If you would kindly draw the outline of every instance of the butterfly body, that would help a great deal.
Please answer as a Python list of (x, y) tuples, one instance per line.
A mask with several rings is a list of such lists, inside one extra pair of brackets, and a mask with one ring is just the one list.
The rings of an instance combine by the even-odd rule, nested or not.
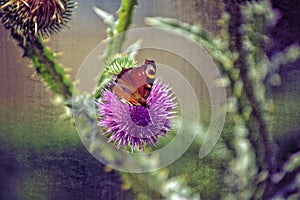
[(118, 74), (111, 88), (112, 93), (113, 92), (125, 103), (132, 106), (138, 106), (149, 107), (147, 103), (147, 98), (150, 94), (153, 84), (155, 78), (156, 68), (155, 62), (151, 60), (146, 59), (145, 63), (139, 67), (124, 69)]

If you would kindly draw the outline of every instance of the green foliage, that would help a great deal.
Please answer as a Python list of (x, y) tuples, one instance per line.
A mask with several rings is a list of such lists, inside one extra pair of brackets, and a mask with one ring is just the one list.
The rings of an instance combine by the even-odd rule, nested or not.
[(289, 158), (291, 159), (287, 160), (289, 161), (285, 163), (284, 168), (284, 172), (291, 172), (296, 169), (300, 167), (300, 152), (299, 152), (297, 153), (296, 153)]
[[(206, 159), (198, 160), (198, 143), (193, 146), (176, 162), (169, 167), (155, 172), (139, 174), (120, 173), (123, 180), (123, 189), (135, 191), (137, 199), (199, 199), (199, 194), (205, 199), (258, 199), (281, 198), (285, 188), (280, 188), (279, 192), (274, 191), (286, 177), (296, 177), (289, 180), (289, 186), (299, 189), (299, 152), (293, 153), (275, 173), (273, 168), (274, 150), (271, 140), (271, 131), (277, 134), (275, 129), (286, 126), (279, 117), (274, 116), (276, 110), (270, 100), (266, 98), (266, 82), (276, 85), (280, 84), (279, 68), (298, 59), (300, 55), (300, 48), (296, 45), (292, 45), (269, 59), (265, 53), (270, 41), (266, 33), (269, 27), (276, 22), (277, 16), (269, 1), (254, 1), (243, 4), (237, 4), (237, 10), (231, 13), (224, 13), (219, 22), (222, 30), (215, 36), (199, 25), (193, 25), (181, 22), (177, 20), (158, 17), (145, 19), (148, 24), (182, 35), (197, 42), (202, 45), (217, 63), (223, 76), (219, 83), (225, 84), (228, 90), (227, 117), (222, 137), (214, 151)], [(124, 68), (134, 67), (136, 63), (132, 57), (136, 52), (138, 41), (128, 52), (121, 50), (126, 34), (120, 34), (129, 29), (135, 5), (137, 4), (136, 0), (123, 0), (119, 12), (119, 19), (115, 21), (113, 15), (98, 8), (93, 9), (101, 17), (108, 26), (107, 30), (109, 43), (104, 59), (105, 69), (99, 81), (96, 91), (96, 98), (100, 97), (100, 92), (112, 75), (116, 75)], [(62, 66), (58, 64), (54, 55), (38, 37), (28, 41), (21, 33), (12, 32), (12, 36), (18, 41), (20, 46), (24, 49), (25, 55), (31, 59), (37, 72), (52, 91), (64, 97), (67, 102), (72, 95), (72, 83), (68, 78)], [(97, 123), (94, 112), (93, 94), (74, 97), (74, 116), (80, 120), (79, 127), (83, 128), (85, 132), (84, 139), (89, 141), (89, 151), (99, 150), (99, 144), (98, 131), (92, 128), (87, 128)], [(22, 188), (20, 195), (29, 199), (46, 197), (49, 192), (38, 187), (40, 183), (46, 187), (48, 179), (37, 174), (20, 184)], [(106, 160), (119, 165), (127, 165), (124, 161), (124, 154), (120, 151), (114, 155), (110, 145), (100, 143), (105, 147), (100, 153)], [(156, 158), (136, 160), (136, 166), (129, 166), (141, 168), (157, 164)], [(50, 141), (43, 139), (24, 142), (29, 145), (39, 148), (46, 146)], [(291, 104), (284, 104), (285, 110), (294, 110), (294, 106), (300, 104), (298, 102)], [(14, 127), (16, 132), (26, 133), (23, 125)], [(64, 142), (70, 136), (60, 135), (53, 135)], [(229, 25), (233, 22), (237, 22), (235, 29), (230, 29)], [(299, 193), (291, 194), (290, 199), (299, 197)], [(24, 135), (19, 135), (16, 141), (20, 143)], [(282, 105), (277, 98), (275, 105)], [(52, 131), (59, 132), (60, 126)], [(44, 130), (48, 134), (52, 132)], [(42, 196), (36, 196), (39, 192)]]
[[(271, 142), (270, 129), (273, 124), (269, 123), (273, 120), (274, 108), (271, 103), (265, 96), (265, 81), (268, 74), (277, 70), (280, 66), (296, 60), (299, 56), (299, 47), (294, 45), (276, 55), (273, 59), (269, 59), (265, 53), (265, 49), (268, 45), (269, 39), (266, 33), (269, 26), (274, 24), (277, 18), (276, 13), (272, 10), (271, 5), (268, 1), (260, 1), (256, 2), (249, 2), (239, 5), (235, 11), (229, 15), (225, 13), (219, 23), (222, 27), (219, 35), (213, 36), (210, 34), (199, 25), (190, 25), (177, 20), (158, 17), (152, 18), (147, 18), (146, 22), (150, 25), (174, 32), (196, 41), (203, 46), (219, 65), (221, 71), (225, 73), (221, 82), (226, 84), (229, 90), (228, 103), (228, 108), (227, 123), (222, 136), (226, 144), (234, 156), (231, 162), (231, 167), (226, 167), (227, 175), (222, 176), (224, 180), (229, 180), (227, 187), (231, 189), (231, 194), (223, 193), (222, 198), (246, 199), (257, 198), (268, 198), (272, 195), (270, 190), (272, 173), (272, 154), (274, 150)], [(231, 19), (238, 21), (238, 27), (233, 30), (228, 27)], [(186, 170), (191, 171), (194, 166), (189, 166)], [(194, 161), (190, 160), (183, 163), (191, 163)], [(205, 193), (204, 188), (202, 188), (201, 193)], [(210, 174), (219, 174), (215, 171)], [(237, 185), (233, 184), (236, 178)], [(191, 185), (192, 179), (189, 182)]]
[(281, 66), (282, 67), (283, 67), (288, 64), (291, 63), (295, 62), (299, 57), (300, 55), (300, 47), (296, 45), (290, 45), (281, 52), (276, 53), (276, 54), (271, 57), (269, 69), (270, 73), (270, 75), (267, 80), (268, 82), (269, 83), (274, 86), (279, 86), (281, 83), (281, 79), (278, 73)]

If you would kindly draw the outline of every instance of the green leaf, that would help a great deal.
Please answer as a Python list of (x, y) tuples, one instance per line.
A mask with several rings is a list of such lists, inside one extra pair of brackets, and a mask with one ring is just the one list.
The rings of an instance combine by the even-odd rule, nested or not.
[(115, 23), (114, 20), (114, 16), (111, 14), (95, 6), (94, 5), (93, 10), (99, 17), (103, 19), (104, 23), (105, 23), (111, 27), (114, 27)]

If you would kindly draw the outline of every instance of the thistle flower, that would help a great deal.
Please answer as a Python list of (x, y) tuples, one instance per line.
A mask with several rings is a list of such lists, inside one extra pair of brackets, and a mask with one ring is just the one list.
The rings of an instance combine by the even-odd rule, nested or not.
[(2, 22), (6, 28), (15, 32), (21, 32), (24, 36), (28, 37), (33, 36), (39, 34), (42, 36), (47, 36), (52, 33), (57, 31), (67, 24), (71, 17), (72, 12), (75, 6), (74, 2), (70, 0), (4, 0), (0, 2), (0, 17), (2, 18)]
[(102, 101), (96, 101), (96, 102), (100, 116), (100, 122), (97, 124), (106, 130), (105, 135), (109, 138), (108, 142), (112, 142), (119, 148), (122, 146), (126, 147), (130, 145), (132, 152), (136, 147), (141, 150), (152, 145), (156, 146), (158, 142), (158, 137), (162, 136), (166, 136), (167, 131), (171, 130), (170, 125), (170, 119), (174, 117), (172, 110), (176, 107), (177, 103), (173, 103), (175, 98), (170, 88), (163, 84), (161, 80), (154, 82), (151, 92), (147, 100), (148, 108), (140, 106), (131, 106), (124, 103), (113, 93), (109, 90), (105, 89), (102, 92)]

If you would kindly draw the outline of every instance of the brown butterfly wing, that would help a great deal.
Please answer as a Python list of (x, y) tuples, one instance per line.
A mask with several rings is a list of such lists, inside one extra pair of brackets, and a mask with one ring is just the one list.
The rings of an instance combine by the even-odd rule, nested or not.
[(136, 87), (132, 94), (130, 101), (132, 103), (136, 101), (139, 103), (134, 105), (138, 105), (146, 107), (147, 107), (147, 103), (146, 100), (150, 93), (152, 86), (147, 81), (146, 69), (146, 65), (142, 65), (142, 66), (136, 69), (134, 69), (132, 76), (131, 76), (133, 80), (132, 80), (135, 87)]
[[(152, 67), (146, 64), (147, 60), (146, 60), (145, 64), (139, 67), (134, 68), (124, 69), (121, 72), (117, 77), (115, 83), (111, 88), (114, 93), (118, 95), (121, 99), (130, 105), (141, 106), (147, 107), (148, 106), (146, 100), (147, 98), (150, 94), (152, 86), (154, 80), (154, 76), (152, 77), (151, 75), (155, 75), (155, 63), (154, 66), (154, 72), (150, 70), (149, 72), (149, 67)], [(151, 76), (150, 78), (148, 77)]]
[(141, 106), (145, 106), (146, 104), (146, 99), (149, 95), (148, 91), (144, 89), (147, 85), (145, 71), (145, 67), (143, 64), (142, 66), (135, 68), (125, 69), (124, 68), (118, 76), (112, 89), (119, 97), (127, 103), (131, 105)]
[(129, 73), (132, 68), (128, 68), (130, 69), (123, 69), (119, 75), (117, 77), (114, 84), (111, 87), (111, 91), (112, 91), (120, 98), (125, 100), (125, 102), (129, 102), (130, 99), (132, 94), (131, 94), (133, 89), (135, 89), (130, 85), (132, 85), (131, 81), (127, 78), (123, 77), (126, 73)]

